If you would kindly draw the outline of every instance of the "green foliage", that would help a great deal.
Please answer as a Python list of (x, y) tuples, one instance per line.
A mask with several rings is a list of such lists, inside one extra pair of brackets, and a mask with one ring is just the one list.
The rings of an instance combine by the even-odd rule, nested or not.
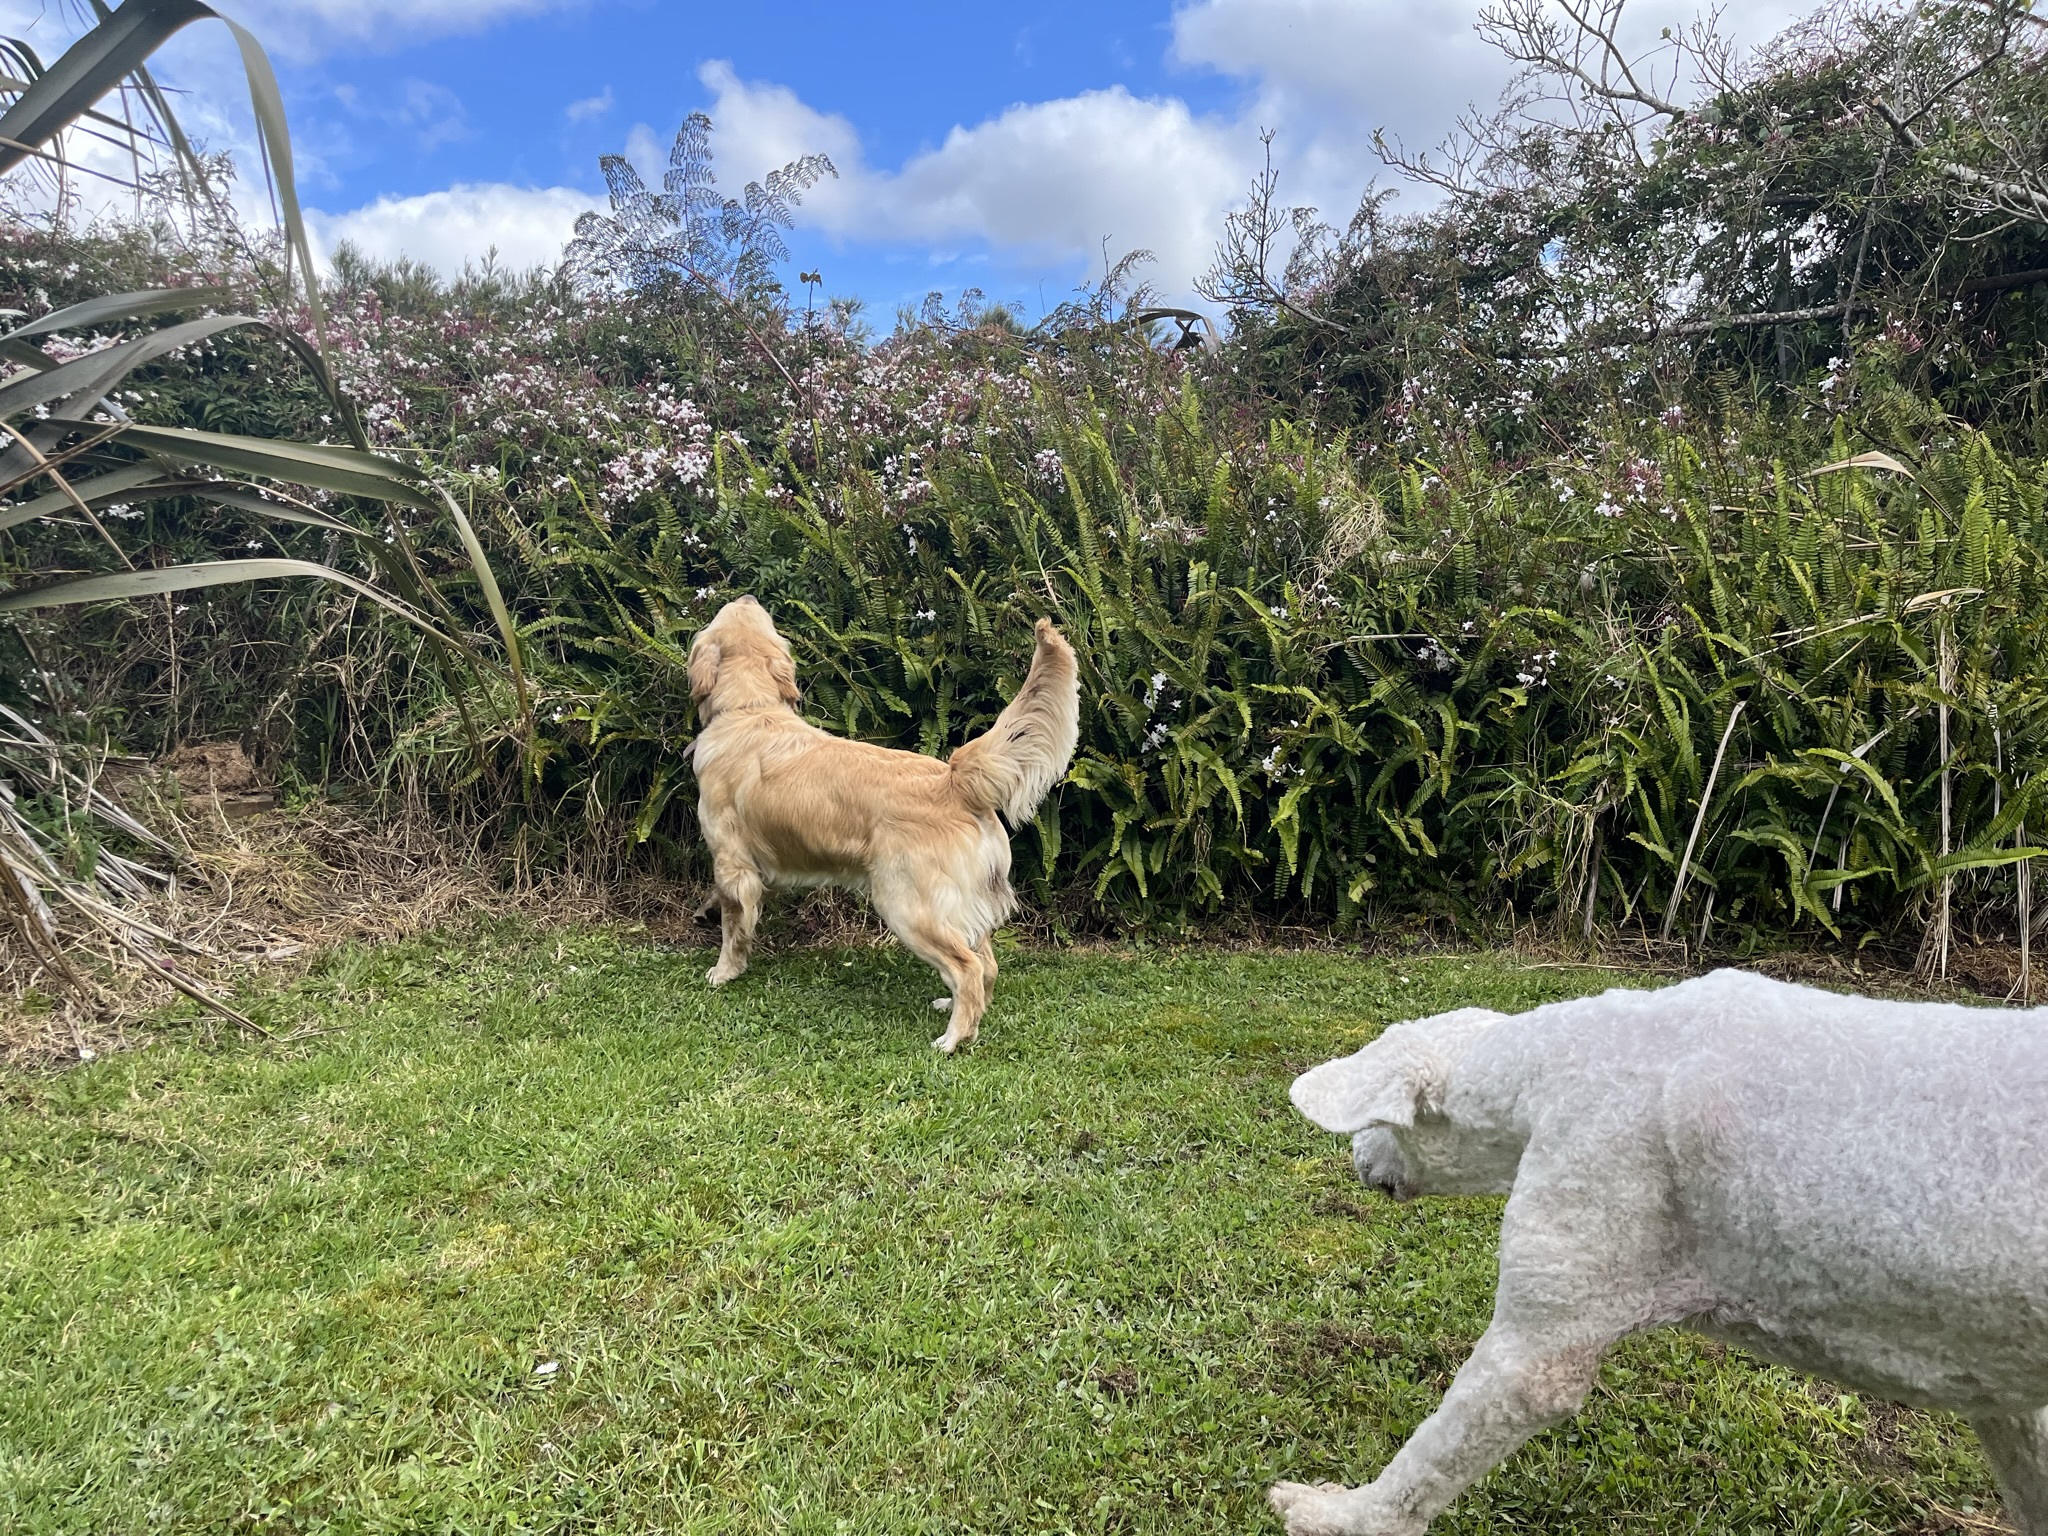
[[(1546, 914), (1565, 924), (1661, 925), (1730, 711), (1744, 706), (1702, 823), (1680, 922), (1736, 936), (1914, 934), (1921, 902), (1948, 875), (1992, 912), (2007, 904), (2044, 747), (2040, 616), (2048, 602), (2042, 472), (1963, 432), (1933, 442), (1917, 463), (1802, 474), (1708, 459), (1671, 433), (1621, 462), (1450, 482), (1424, 462), (1363, 485), (1348, 447), (1278, 423), (1260, 441), (1231, 440), (1207, 417), (1197, 384), (1183, 374), (1145, 410), (1044, 389), (1023, 412), (986, 411), (967, 450), (929, 467), (931, 499), (906, 512), (860, 474), (819, 486), (792, 459), (720, 444), (717, 506), (685, 521), (666, 499), (605, 522), (576, 500), (555, 501), (519, 537), (538, 565), (514, 583), (548, 595), (523, 607), (546, 694), (533, 761), (548, 804), (582, 814), (625, 813), (640, 837), (689, 842), (677, 750), (690, 729), (682, 667), (690, 637), (722, 600), (745, 590), (765, 602), (796, 647), (808, 714), (830, 730), (935, 754), (985, 729), (1020, 678), (1034, 618), (1050, 612), (1077, 645), (1084, 682), (1083, 738), (1070, 781), (1021, 839), (1019, 865), (1045, 901), (1113, 920), (1175, 925), (1241, 907), (1347, 925), (1395, 912), (1431, 914), (1479, 929)], [(1950, 836), (1942, 851), (1939, 710), (1949, 709)], [(1936, 686), (1942, 647), (1953, 656), (1954, 686)]]
[[(1804, 422), (1723, 407), (1708, 425), (1641, 426), (1523, 468), (1493, 462), (1446, 420), (1416, 445), (1356, 440), (1242, 416), (1216, 362), (1159, 355), (1095, 315), (1050, 338), (999, 327), (919, 327), (875, 348), (816, 331), (785, 338), (782, 360), (684, 318), (667, 334), (648, 295), (586, 301), (550, 282), (443, 284), (364, 269), (333, 295), (341, 359), (386, 447), (435, 453), (439, 486), (470, 512), (477, 551), (429, 517), (404, 519), (433, 593), (471, 636), (495, 622), (475, 570), (495, 569), (537, 691), (529, 734), (502, 680), (450, 678), (406, 631), (333, 594), (275, 602), (195, 592), (175, 650), (141, 666), (134, 634), (90, 610), (69, 627), (20, 632), (96, 728), (148, 742), (244, 730), (303, 779), (399, 785), (502, 837), (510, 855), (609, 870), (630, 859), (694, 860), (684, 655), (698, 626), (740, 591), (762, 598), (797, 645), (810, 715), (834, 731), (942, 754), (988, 724), (1019, 680), (1037, 615), (1057, 618), (1080, 650), (1087, 701), (1074, 776), (1019, 842), (1019, 876), (1069, 922), (1179, 926), (1237, 910), (1346, 926), (1420, 914), (1482, 931), (1525, 920), (1769, 941), (1789, 934), (1914, 940), (1942, 882), (1980, 930), (2009, 931), (2041, 742), (2042, 470), (1896, 389), (1846, 415)], [(166, 502), (140, 530), (156, 564), (244, 554), (248, 523)], [(242, 352), (150, 376), (143, 410), (169, 425), (231, 395)], [(333, 560), (334, 535), (318, 527), (271, 524), (275, 558)], [(281, 422), (318, 407), (284, 371), (251, 398)], [(1949, 708), (1949, 840), (1942, 852), (1940, 712)], [(1701, 796), (1735, 705), (1743, 705), (1702, 819)], [(1894, 457), (1815, 475), (1875, 440)], [(1668, 911), (1697, 821), (1682, 910)], [(163, 678), (186, 689), (165, 729)], [(1956, 681), (1936, 687), (1945, 643)]]
[[(1019, 840), (1020, 871), (1064, 921), (1176, 927), (1239, 910), (1344, 927), (1420, 915), (1482, 931), (1520, 922), (1755, 940), (1916, 938), (1933, 896), (1995, 933), (2015, 922), (2042, 742), (2043, 463), (2030, 453), (2032, 330), (1988, 331), (2036, 303), (2037, 228), (1957, 233), (1955, 173), (1839, 108), (1890, 68), (1939, 83), (1941, 134), (2039, 87), (2002, 54), (1969, 95), (1945, 66), (1996, 38), (1952, 17), (1913, 60), (1860, 62), (1821, 34), (1720, 81), (1711, 110), (1661, 109), (1619, 138), (1594, 114), (1518, 139), (1436, 217), (1393, 221), (1375, 194), (1343, 236), (1276, 207), (1269, 174), (1217, 279), (1240, 327), (1222, 357), (1154, 354), (1129, 319), (1131, 261), (1031, 331), (972, 298), (903, 315), (896, 336), (870, 346), (850, 303), (799, 312), (772, 275), (791, 204), (828, 167), (802, 160), (733, 201), (711, 191), (709, 123), (687, 124), (659, 195), (615, 165), (613, 215), (589, 219), (562, 272), (450, 282), (342, 254), (326, 323), (334, 369), (287, 331), (211, 321), (176, 368), (152, 328), (106, 350), (133, 365), (127, 447), (90, 463), (110, 517), (148, 465), (206, 447), (213, 470), (162, 472), (129, 546), (185, 576), (114, 576), (104, 549), (77, 596), (221, 574), (337, 569), (343, 582), (278, 598), (196, 589), (152, 630), (110, 605), (20, 620), (0, 700), (47, 705), (133, 746), (239, 733), (288, 776), (418, 793), (522, 862), (692, 861), (684, 654), (717, 604), (746, 591), (768, 604), (798, 649), (811, 717), (858, 738), (941, 754), (988, 725), (1019, 681), (1034, 618), (1051, 613), (1077, 644), (1087, 697), (1071, 781)], [(46, 320), (49, 272), (147, 267), (162, 249), (129, 235), (0, 247), (0, 283)], [(79, 573), (66, 490), (12, 506), (11, 578)], [(360, 450), (227, 448), (197, 434), (339, 429)], [(221, 471), (327, 488), (293, 506)], [(1809, 319), (1723, 325), (1730, 314), (1790, 304)], [(142, 291), (190, 274), (190, 260), (117, 285)], [(1839, 341), (1848, 360), (1808, 378), (1808, 355)], [(379, 615), (352, 595), (365, 580), (403, 609)], [(1934, 314), (1900, 296), (1954, 292)]]
[[(89, 25), (49, 66), (21, 39), (1, 40), (0, 204), (7, 212), (6, 256), (23, 257), (17, 198), (40, 174), (54, 201), (47, 221), (60, 239), (71, 209), (63, 175), (70, 139), (78, 132), (129, 150), (137, 202), (173, 187), (190, 216), (193, 247), (210, 242), (236, 253), (237, 276), (266, 287), (264, 313), (189, 315), (230, 297), (227, 287), (179, 280), (128, 291), (93, 291), (60, 306), (37, 281), (0, 335), (0, 498), (0, 529), (11, 530), (7, 576), (32, 578), (0, 596), (12, 666), (0, 694), (56, 716), (56, 737), (34, 716), (7, 708), (0, 758), (8, 779), (63, 790), (59, 831), (6, 792), (0, 799), (0, 895), (14, 943), (38, 968), (89, 1000), (96, 988), (71, 959), (79, 920), (145, 971), (242, 1026), (249, 1021), (189, 978), (157, 947), (164, 931), (121, 910), (169, 875), (98, 855), (97, 834), (71, 824), (98, 818), (156, 854), (177, 854), (98, 790), (76, 806), (68, 795), (93, 748), (71, 737), (78, 669), (38, 653), (52, 629), (19, 619), (28, 610), (116, 607), (160, 597), (173, 733), (179, 712), (179, 596), (222, 586), (313, 579), (415, 630), (462, 707), (480, 699), (513, 716), (528, 705), (516, 633), (494, 575), (462, 510), (417, 467), (372, 452), (362, 421), (329, 370), (323, 309), (298, 201), (281, 96), (268, 59), (250, 32), (196, 0), (129, 0), (114, 10), (95, 0)], [(281, 266), (252, 251), (221, 196), (224, 164), (197, 156), (147, 69), (148, 58), (193, 20), (219, 19), (236, 41), (259, 130), (262, 163), (279, 212)], [(264, 335), (318, 388), (349, 442), (303, 442), (265, 434), (261, 411), (164, 423), (136, 419), (152, 374), (194, 351), (242, 350)], [(105, 522), (166, 501), (178, 512), (206, 505), (242, 520), (322, 533), (322, 557), (204, 558), (140, 568)], [(442, 513), (506, 654), (503, 668), (475, 646), (439, 585), (420, 564), (406, 520)], [(384, 509), (381, 529), (350, 520), (362, 503)], [(333, 566), (345, 543), (363, 576)], [(144, 246), (165, 244), (171, 221), (159, 220)], [(95, 103), (119, 93), (123, 115), (100, 113)], [(55, 274), (75, 280), (80, 263), (60, 259)], [(80, 542), (99, 569), (77, 574)]]

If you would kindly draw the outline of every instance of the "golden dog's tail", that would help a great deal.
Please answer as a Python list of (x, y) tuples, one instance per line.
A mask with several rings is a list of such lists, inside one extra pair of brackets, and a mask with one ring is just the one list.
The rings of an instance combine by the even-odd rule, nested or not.
[(1025, 682), (988, 731), (958, 748), (949, 759), (953, 784), (961, 799), (979, 815), (1000, 810), (1014, 828), (1032, 817), (1045, 794), (1065, 775), (1078, 741), (1079, 683), (1076, 659), (1069, 644), (1047, 618), (1037, 621), (1035, 654)]

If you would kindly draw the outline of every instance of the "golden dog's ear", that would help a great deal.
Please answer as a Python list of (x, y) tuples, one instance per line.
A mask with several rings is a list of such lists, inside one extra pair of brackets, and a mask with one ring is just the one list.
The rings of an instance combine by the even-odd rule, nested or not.
[(701, 706), (716, 686), (722, 654), (718, 641), (700, 638), (692, 647), (688, 664), (687, 673), (692, 699)]
[(801, 701), (792, 658), (785, 650), (770, 662), (770, 674), (782, 702), (794, 707)]

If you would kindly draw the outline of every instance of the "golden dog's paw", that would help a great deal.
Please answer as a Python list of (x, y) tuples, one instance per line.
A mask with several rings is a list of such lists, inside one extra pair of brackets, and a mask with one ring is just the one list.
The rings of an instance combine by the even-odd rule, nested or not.
[(709, 985), (716, 987), (728, 983), (744, 973), (744, 967), (729, 967), (721, 962), (706, 971), (706, 980)]
[(949, 997), (940, 997), (932, 1000), (930, 1005), (933, 1010), (938, 1011), (950, 1010), (953, 1005), (953, 999)]

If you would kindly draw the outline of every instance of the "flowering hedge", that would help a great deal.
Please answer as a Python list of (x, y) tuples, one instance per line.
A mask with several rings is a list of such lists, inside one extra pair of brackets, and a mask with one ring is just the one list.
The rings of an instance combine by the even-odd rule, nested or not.
[[(1345, 925), (1422, 912), (1481, 927), (1512, 918), (1759, 938), (1793, 931), (1918, 937), (1942, 896), (1981, 925), (2010, 924), (2043, 741), (2044, 473), (1903, 399), (1861, 418), (1898, 456), (1813, 474), (1854, 449), (1843, 416), (1629, 420), (1540, 459), (1501, 464), (1466, 439), (1454, 403), (1411, 390), (1375, 435), (1348, 440), (1261, 418), (1232, 383), (1233, 362), (1154, 354), (1132, 328), (1092, 324), (1031, 338), (1002, 323), (913, 324), (873, 346), (834, 323), (755, 332), (713, 306), (579, 293), (556, 281), (407, 290), (373, 274), (333, 296), (335, 355), (381, 446), (426, 463), (469, 507), (520, 624), (536, 700), (530, 724), (331, 592), (194, 607), (185, 641), (234, 631), (264, 685), (189, 704), (179, 735), (261, 727), (301, 777), (399, 779), (541, 856), (696, 858), (680, 749), (693, 727), (682, 670), (689, 639), (720, 602), (745, 591), (762, 598), (797, 647), (809, 714), (836, 731), (938, 753), (985, 727), (1017, 684), (1036, 616), (1051, 612), (1075, 640), (1085, 677), (1083, 740), (1071, 779), (1019, 841), (1021, 871), (1043, 903), (1081, 919), (1173, 924), (1246, 909)], [(489, 636), (460, 552), (413, 528), (444, 600)], [(132, 684), (104, 689), (103, 723), (145, 718), (149, 698)], [(165, 537), (226, 539), (197, 507)], [(182, 675), (227, 662), (182, 652)]]
[[(1686, 865), (1675, 933), (1917, 932), (1943, 885), (1990, 921), (2007, 909), (2038, 756), (2043, 472), (1930, 417), (1900, 418), (1924, 459), (1803, 477), (1747, 450), (1759, 433), (1693, 433), (1682, 412), (1516, 470), (1464, 454), (1449, 412), (1403, 399), (1381, 445), (1326, 440), (1238, 413), (1219, 366), (1157, 356), (1115, 331), (1034, 347), (994, 328), (911, 331), (877, 348), (819, 331), (790, 340), (786, 376), (742, 351), (695, 381), (715, 403), (685, 408), (682, 379), (642, 383), (636, 406), (594, 372), (549, 376), (560, 397), (522, 419), (528, 384), (492, 373), (449, 393), (449, 447), (467, 459), (537, 651), (544, 693), (530, 764), (537, 807), (592, 815), (689, 856), (689, 791), (676, 754), (692, 727), (680, 668), (692, 632), (721, 602), (745, 590), (767, 602), (797, 647), (811, 716), (847, 734), (937, 753), (985, 727), (1019, 678), (1033, 618), (1050, 611), (1076, 640), (1087, 692), (1083, 742), (1070, 782), (1019, 844), (1041, 900), (1124, 920), (1174, 923), (1243, 906), (1347, 923), (1417, 910), (1481, 924), (1508, 914), (1661, 930)], [(429, 761), (462, 759), (453, 714), (420, 723), (406, 745)], [(767, 411), (748, 432), (711, 424), (736, 399)], [(1851, 453), (1823, 436), (1800, 444), (1809, 469)]]

